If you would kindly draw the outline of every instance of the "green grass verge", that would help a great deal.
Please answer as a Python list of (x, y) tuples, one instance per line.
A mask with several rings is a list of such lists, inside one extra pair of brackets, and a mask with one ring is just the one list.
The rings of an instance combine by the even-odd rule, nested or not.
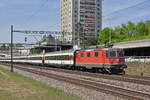
[(125, 42), (138, 40), (150, 39), (150, 35), (146, 35), (148, 36), (143, 36), (135, 37), (125, 38), (125, 39), (118, 41), (121, 42)]
[(60, 90), (55, 88), (51, 88), (44, 84), (37, 81), (30, 79), (32, 78), (25, 77), (16, 73), (12, 73), (0, 67), (0, 100), (79, 100), (79, 98), (65, 94), (64, 92)]

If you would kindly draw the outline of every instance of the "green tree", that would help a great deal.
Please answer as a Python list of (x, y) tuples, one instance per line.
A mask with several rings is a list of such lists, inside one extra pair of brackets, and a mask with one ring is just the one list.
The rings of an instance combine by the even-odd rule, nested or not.
[[(144, 37), (149, 35), (150, 37), (150, 21), (142, 22), (140, 22), (135, 25), (133, 22), (129, 21), (127, 24), (123, 24), (119, 27), (115, 27), (114, 29), (110, 29), (109, 27), (104, 28), (99, 34), (98, 40), (98, 44), (104, 44), (109, 43), (110, 39), (112, 43), (124, 41), (130, 41), (132, 40), (145, 39), (149, 37)], [(111, 40), (110, 38), (111, 35)]]
[(109, 27), (104, 28), (102, 31), (101, 31), (99, 35), (98, 44), (105, 44), (109, 43), (109, 38), (111, 30)]
[(19, 43), (18, 43), (14, 46), (19, 47), (23, 47), (23, 45)]
[(149, 34), (150, 36), (150, 20), (146, 21), (145, 25), (146, 23), (147, 34)]
[(40, 54), (42, 51), (43, 50), (37, 49), (32, 49), (30, 50), (31, 54)]
[(6, 46), (7, 45), (3, 44), (0, 49), (2, 50), (6, 50)]
[(117, 36), (118, 37), (118, 41), (122, 40), (127, 37), (125, 35), (125, 34), (122, 28), (120, 27), (116, 27), (114, 30), (114, 32)]
[(129, 37), (129, 33), (128, 26), (125, 24), (120, 25), (122, 26), (122, 34), (123, 34), (127, 37)]
[(90, 46), (91, 45), (97, 45), (98, 43), (98, 38), (92, 38), (87, 40), (86, 45)]
[(127, 27), (128, 27), (129, 37), (135, 37), (136, 33), (136, 28), (135, 24), (130, 21), (129, 20)]
[(136, 36), (140, 36), (147, 35), (148, 32), (147, 31), (146, 26), (144, 22), (139, 22), (136, 26)]

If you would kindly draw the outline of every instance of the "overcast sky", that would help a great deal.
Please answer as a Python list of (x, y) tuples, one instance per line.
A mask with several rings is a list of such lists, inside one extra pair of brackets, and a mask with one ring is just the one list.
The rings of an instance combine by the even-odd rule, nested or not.
[[(9, 42), (10, 42), (10, 25), (14, 25), (15, 30), (16, 29), (29, 30), (48, 30), (55, 31), (60, 30), (60, 0), (1, 0), (0, 3), (0, 43)], [(103, 15), (103, 28), (108, 26), (109, 27), (113, 27), (113, 28), (122, 24), (123, 23), (127, 23), (128, 21), (132, 21), (136, 23), (140, 21), (143, 21), (150, 20), (150, 0), (104, 0), (103, 3), (103, 11), (102, 9)], [(15, 33), (14, 38), (15, 38), (15, 42), (24, 42), (24, 35), (23, 35), (19, 33)], [(28, 40), (36, 41), (36, 39), (32, 37), (28, 37)]]

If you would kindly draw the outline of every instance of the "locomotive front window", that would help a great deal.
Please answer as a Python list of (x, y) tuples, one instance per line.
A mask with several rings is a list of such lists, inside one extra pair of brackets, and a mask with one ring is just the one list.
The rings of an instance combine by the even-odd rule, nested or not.
[(121, 50), (119, 51), (118, 52), (119, 57), (124, 57), (124, 52)]
[(116, 57), (116, 51), (110, 51), (110, 57)]
[(116, 57), (116, 51), (106, 51), (106, 57)]

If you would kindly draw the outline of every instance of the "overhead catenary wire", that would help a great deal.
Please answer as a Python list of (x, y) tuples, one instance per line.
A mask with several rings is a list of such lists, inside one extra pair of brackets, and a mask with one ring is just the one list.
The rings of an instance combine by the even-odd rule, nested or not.
[(121, 9), (118, 10), (108, 14), (102, 17), (106, 17), (104, 19), (109, 16), (114, 15), (112, 14), (118, 13), (125, 10), (131, 9), (138, 6), (148, 2), (150, 2), (150, 0), (145, 0), (147, 1), (144, 1), (135, 5), (134, 5)]
[(120, 12), (124, 10), (131, 9), (138, 6), (148, 2), (150, 2), (150, 0), (146, 0), (146, 1), (141, 2), (135, 5), (134, 5), (124, 8), (118, 10), (108, 14), (104, 16), (104, 17), (112, 15), (112, 14)]
[(31, 20), (34, 16), (38, 15), (38, 14), (41, 10), (46, 4), (48, 1), (49, 0), (45, 0), (45, 2), (44, 3), (40, 5), (39, 9), (38, 9), (30, 16), (29, 16), (27, 20)]
[[(130, 6), (125, 8), (123, 8), (119, 10), (117, 10), (106, 15), (101, 16), (103, 17), (103, 21), (107, 21), (109, 17), (109, 20), (113, 21), (114, 23), (116, 18), (117, 17), (113, 17), (116, 16), (114, 14), (118, 13), (116, 14), (121, 15), (124, 13), (120, 13), (127, 10), (130, 10), (134, 8), (142, 8), (140, 6), (144, 4), (146, 4), (150, 2), (150, 0), (143, 0), (142, 2), (138, 3), (135, 5)], [(126, 17), (127, 20), (131, 20), (141, 18), (139, 17), (143, 17), (144, 16), (140, 16), (138, 17), (130, 18)], [(104, 13), (104, 10), (101, 12)], [(105, 26), (106, 28), (106, 25)], [(109, 25), (108, 24), (108, 26), (109, 26)], [(104, 28), (104, 27), (103, 26), (103, 28)]]

